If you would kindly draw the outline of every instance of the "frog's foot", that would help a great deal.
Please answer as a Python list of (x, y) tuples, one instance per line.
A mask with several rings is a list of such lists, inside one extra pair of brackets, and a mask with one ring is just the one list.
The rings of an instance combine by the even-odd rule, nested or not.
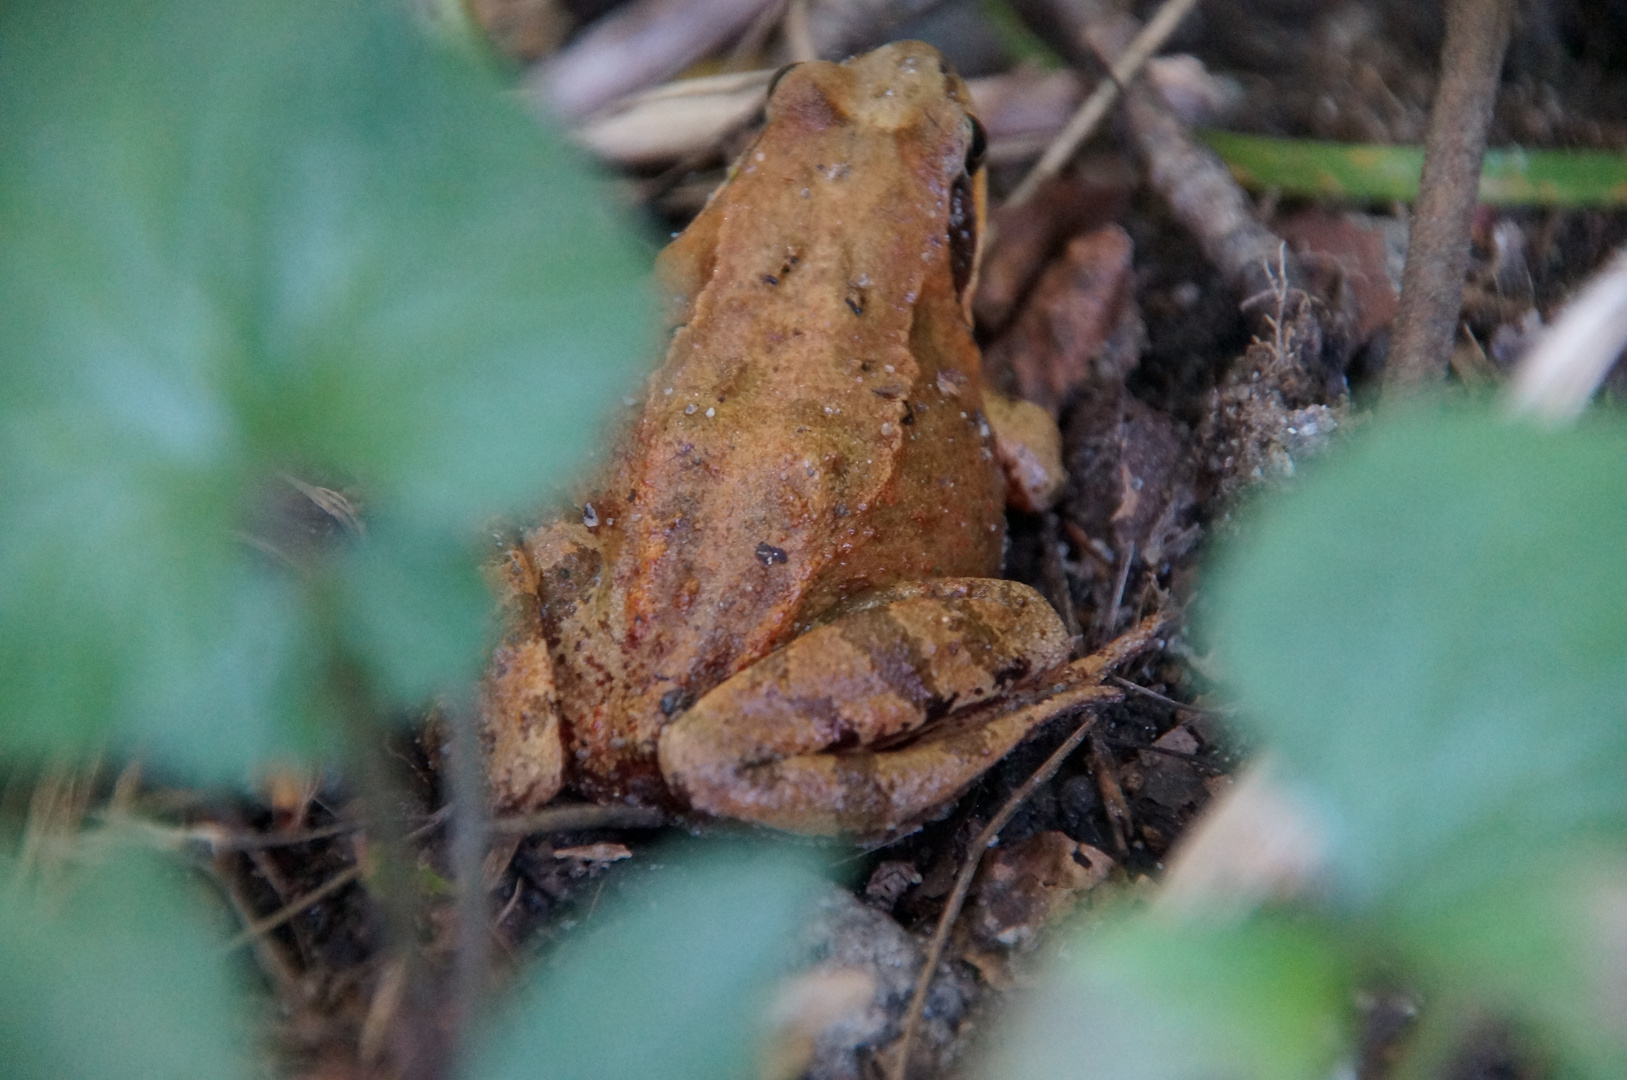
[(1059, 497), (1066, 480), (1062, 456), (1061, 436), (1054, 418), (1043, 408), (1025, 400), (1009, 397), (991, 389), (984, 389), (984, 412), (992, 431), (995, 454), (1007, 481), (1007, 502), (1012, 508), (1026, 512), (1039, 512), (1050, 508)]
[[(1107, 667), (1099, 654), (1063, 668), (1068, 643), (1059, 619), (1037, 592), (1014, 582), (967, 579), (938, 581), (888, 603), (854, 605), (840, 618), (801, 637), (713, 690), (663, 732), (659, 752), (666, 780), (698, 809), (805, 834), (880, 833), (911, 823), (959, 793), (1039, 724), (1066, 708), (1119, 695), (1098, 684)], [(1031, 673), (1054, 670), (1053, 675), (1009, 698), (998, 693)]]

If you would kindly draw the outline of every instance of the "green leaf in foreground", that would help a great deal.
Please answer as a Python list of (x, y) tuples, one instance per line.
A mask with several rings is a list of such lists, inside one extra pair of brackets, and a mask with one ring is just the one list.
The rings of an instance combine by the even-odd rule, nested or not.
[(1211, 636), (1252, 718), (1326, 814), (1337, 838), (1336, 870), (1349, 898), (1421, 911), (1497, 886), (1529, 856), (1582, 834), (1621, 834), (1627, 818), (1627, 434), (1617, 419), (1597, 416), (1566, 432), (1540, 430), (1472, 411), (1413, 409), (1379, 417), (1287, 494), (1264, 505), (1215, 568)]
[(719, 1080), (753, 1075), (754, 1056), (761, 1051), (766, 990), (792, 954), (793, 933), (807, 919), (821, 882), (800, 861), (783, 852), (735, 850), (654, 865), (651, 880), (597, 909), (592, 924), (563, 945), (482, 1046), (482, 1054), (466, 1074), (489, 1080), (616, 1080), (658, 1076), (664, 1080)]
[(1522, 1021), (1523, 1032), (1537, 1035), (1542, 1044), (1560, 1049), (1567, 1063), (1597, 1077), (1619, 1077), (1627, 1067), (1627, 862), (1621, 853), (1578, 845), (1563, 853), (1542, 852), (1507, 875), (1500, 887), (1487, 889), (1448, 910), (1394, 926), (1424, 999), (1456, 1021), (1460, 1032), (1490, 1015)]
[[(0, 21), (0, 437), (0, 749), (31, 754), (103, 745), (152, 751), (171, 763), (230, 777), (267, 753), (321, 749), (310, 736), (337, 726), (324, 686), (327, 645), (347, 639), (387, 696), (400, 700), (469, 675), (479, 661), (481, 591), (470, 573), (436, 576), (487, 515), (527, 507), (565, 480), (609, 399), (644, 354), (652, 309), (643, 285), (648, 255), (605, 205), (585, 167), (559, 139), (544, 135), (489, 70), (413, 28), (403, 6), (382, 0), (256, 0), (224, 5), (192, 0), (91, 0), (6, 6)], [(360, 489), (370, 513), (394, 524), (375, 531), (365, 557), (340, 559), (319, 573), (289, 574), (255, 530), (287, 474)]]
[(240, 999), (218, 951), (219, 943), (202, 930), (198, 911), (158, 866), (146, 859), (125, 856), (73, 880), (66, 895), (35, 896), (15, 888), (0, 891), (0, 1058), (7, 1080), (226, 1080), (247, 1075), (247, 1024), (235, 1007)]
[(1143, 917), (1102, 929), (1073, 945), (1078, 955), (1061, 963), (1024, 1003), (1024, 1009), (983, 1074), (1013, 1080), (1065, 1080), (1076, 1076), (1119, 1080), (1173, 1080), (1211, 1075), (1281, 1080), (1327, 1075), (1339, 1056), (1350, 1051), (1351, 968), (1337, 948), (1315, 927), (1262, 918), (1241, 926), (1203, 926)]

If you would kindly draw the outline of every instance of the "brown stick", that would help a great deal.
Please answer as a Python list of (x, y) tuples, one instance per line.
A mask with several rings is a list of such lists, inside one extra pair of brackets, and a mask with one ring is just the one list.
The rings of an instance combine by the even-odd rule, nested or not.
[(1288, 288), (1306, 293), (1309, 287), (1304, 272), (1278, 236), (1259, 221), (1248, 198), (1219, 157), (1192, 137), (1186, 126), (1167, 109), (1150, 88), (1138, 84), (1126, 90), (1126, 110), (1136, 147), (1146, 164), (1150, 185), (1165, 199), (1175, 216), (1199, 241), (1208, 260), (1220, 270), (1239, 297), (1248, 298), (1274, 289), (1273, 269), (1279, 267)]
[(1456, 331), (1469, 252), (1469, 235), (1488, 129), (1512, 19), (1513, 0), (1450, 0), (1447, 6), (1440, 81), (1430, 115), (1420, 187), (1410, 235), (1392, 347), (1383, 380), (1383, 391), (1389, 395), (1441, 381), (1445, 377)]
[(600, 828), (660, 828), (670, 823), (669, 816), (658, 808), (615, 805), (582, 804), (550, 807), (529, 814), (495, 818), (488, 824), (493, 835), (530, 835)]

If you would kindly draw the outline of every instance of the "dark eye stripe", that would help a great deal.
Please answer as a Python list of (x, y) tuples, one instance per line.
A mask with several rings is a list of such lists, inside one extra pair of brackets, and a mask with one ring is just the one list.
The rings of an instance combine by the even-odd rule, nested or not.
[(964, 173), (955, 180), (952, 187), (948, 234), (953, 285), (958, 295), (963, 294), (971, 279), (977, 251), (977, 228), (975, 198), (972, 173)]
[(984, 127), (976, 117), (968, 115), (972, 128), (972, 137), (966, 158), (965, 167), (968, 174), (974, 173), (982, 166), (987, 148), (987, 136)]

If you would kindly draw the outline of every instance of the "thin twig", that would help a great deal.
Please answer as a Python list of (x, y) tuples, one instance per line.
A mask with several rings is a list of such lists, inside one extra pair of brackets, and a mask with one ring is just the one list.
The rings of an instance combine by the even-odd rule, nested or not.
[(1122, 689), (1148, 698), (1175, 709), (1187, 711), (1205, 716), (1222, 717), (1224, 714), (1215, 710), (1181, 702), (1118, 676), (1112, 675), (1107, 679)]
[(1041, 529), (1042, 557), (1041, 562), (1045, 585), (1053, 604), (1061, 617), (1070, 641), (1079, 643), (1082, 631), (1073, 602), (1072, 591), (1062, 559), (1060, 532), (1057, 514), (1047, 512), (1042, 519)]
[(1382, 384), (1387, 395), (1444, 380), (1458, 322), (1469, 252), (1469, 238), (1487, 135), (1498, 87), (1499, 75), (1512, 21), (1513, 0), (1452, 0), (1447, 4), (1440, 81), (1430, 113), (1419, 193), (1410, 233), (1392, 345)]
[(892, 1080), (906, 1080), (909, 1055), (934, 974), (943, 954), (949, 934), (963, 906), (984, 851), (996, 841), (999, 833), (1037, 788), (1051, 777), (1065, 760), (1082, 742), (1097, 721), (1097, 714), (1092, 711), (1067, 739), (1006, 801), (973, 842), (951, 894), (946, 903), (925, 954), (922, 967), (902, 1025), (891, 1072)]
[[(250, 938), (260, 968), (276, 986), (277, 993), (285, 1000), (292, 1000), (300, 983), (300, 973), (298, 967), (275, 940), (263, 935), (257, 935)], [(227, 854), (219, 854), (211, 862), (210, 869), (223, 890), (228, 901), (246, 926), (254, 923), (253, 906), (241, 876), (236, 871), (237, 859)]]
[(242, 931), (221, 947), (220, 953), (227, 954), (276, 928), (293, 917), (359, 879), (363, 873), (362, 865), (358, 863), (342, 871), (317, 888), (291, 902), (269, 915), (250, 924)]
[(1094, 131), (1118, 97), (1122, 87), (1135, 77), (1147, 60), (1160, 49), (1185, 16), (1196, 5), (1196, 0), (1166, 0), (1158, 11), (1111, 66), (1110, 70), (1048, 146), (1044, 153), (1007, 200), (1005, 206), (1016, 207), (1025, 204), (1044, 181), (1057, 174), (1081, 145)]
[(670, 823), (670, 817), (658, 808), (615, 805), (604, 806), (589, 804), (548, 808), (529, 814), (497, 818), (490, 822), (489, 829), (492, 835), (529, 835), (603, 828), (660, 828)]

